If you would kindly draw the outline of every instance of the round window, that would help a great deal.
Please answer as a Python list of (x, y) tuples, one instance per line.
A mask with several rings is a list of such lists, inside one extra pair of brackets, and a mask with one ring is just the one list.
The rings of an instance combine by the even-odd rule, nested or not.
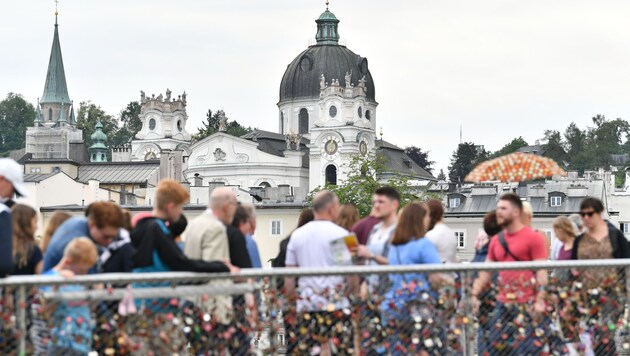
[(329, 113), (330, 117), (334, 118), (337, 114), (337, 110), (336, 106), (331, 106), (329, 109)]
[(149, 128), (150, 130), (154, 130), (156, 126), (156, 122), (153, 118), (149, 120)]
[(358, 117), (361, 118), (363, 117), (363, 112), (362, 107), (358, 107), (357, 114), (358, 112)]
[(308, 57), (303, 57), (300, 62), (300, 68), (303, 72), (307, 72), (310, 71), (312, 67), (312, 63), (310, 58)]
[(370, 110), (366, 110), (365, 112), (365, 116), (367, 120), (371, 120), (371, 112)]
[(182, 122), (183, 121), (179, 120), (177, 122), (177, 128), (179, 132), (180, 130), (180, 133), (183, 129)]

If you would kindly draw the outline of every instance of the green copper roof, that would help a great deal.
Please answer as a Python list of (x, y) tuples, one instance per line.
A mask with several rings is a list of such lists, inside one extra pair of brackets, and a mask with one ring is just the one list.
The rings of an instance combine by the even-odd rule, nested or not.
[(58, 25), (55, 23), (54, 36), (49, 62), (46, 80), (43, 95), (40, 102), (43, 103), (70, 103), (67, 87), (58, 32)]
[(102, 131), (103, 127), (102, 122), (101, 124), (100, 119), (95, 126), (95, 131), (91, 136), (91, 138), (94, 143), (90, 148), (97, 147), (106, 147), (102, 144), (107, 140), (107, 135)]
[(328, 9), (320, 15), (319, 20), (337, 20), (336, 16), (331, 12)]
[(317, 29), (316, 40), (318, 45), (338, 45), (339, 40), (338, 25), (339, 21), (332, 12), (331, 13), (327, 8), (326, 11), (320, 15), (320, 17), (316, 21), (317, 25)]

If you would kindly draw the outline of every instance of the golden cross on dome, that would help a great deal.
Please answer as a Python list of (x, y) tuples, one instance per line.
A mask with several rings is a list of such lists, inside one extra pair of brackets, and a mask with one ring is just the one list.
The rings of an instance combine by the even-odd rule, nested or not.
[(329, 5), (330, 1), (328, 0), (325, 1), (326, 5), (326, 10), (328, 10)]
[(58, 9), (58, 0), (55, 0), (55, 25), (57, 25)]

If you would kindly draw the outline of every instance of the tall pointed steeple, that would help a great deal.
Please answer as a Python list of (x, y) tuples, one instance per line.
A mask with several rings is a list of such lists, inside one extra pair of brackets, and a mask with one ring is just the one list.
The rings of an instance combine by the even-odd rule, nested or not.
[(58, 13), (55, 11), (55, 17), (54, 34), (50, 57), (48, 67), (44, 91), (40, 102), (43, 104), (52, 103), (67, 103), (71, 102), (68, 93), (64, 68), (63, 63), (59, 37), (57, 18)]

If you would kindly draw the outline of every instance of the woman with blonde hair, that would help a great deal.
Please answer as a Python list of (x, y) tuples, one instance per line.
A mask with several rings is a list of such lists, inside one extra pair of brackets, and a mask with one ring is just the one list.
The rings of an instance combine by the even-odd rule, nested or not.
[(72, 216), (68, 213), (57, 211), (51, 217), (46, 226), (44, 234), (40, 243), (40, 246), (42, 253), (45, 253), (48, 246), (54, 233), (57, 229), (62, 224)]
[(573, 223), (569, 218), (564, 216), (560, 216), (554, 220), (553, 225), (554, 233), (556, 237), (562, 244), (560, 248), (558, 253), (557, 260), (571, 260), (573, 246), (577, 233), (576, 229)]
[(37, 228), (37, 212), (29, 206), (21, 204), (15, 204), (12, 209), (13, 231), (13, 256), (14, 266), (11, 275), (29, 275), (41, 273), (43, 256), (41, 251), (35, 240), (35, 232)]

